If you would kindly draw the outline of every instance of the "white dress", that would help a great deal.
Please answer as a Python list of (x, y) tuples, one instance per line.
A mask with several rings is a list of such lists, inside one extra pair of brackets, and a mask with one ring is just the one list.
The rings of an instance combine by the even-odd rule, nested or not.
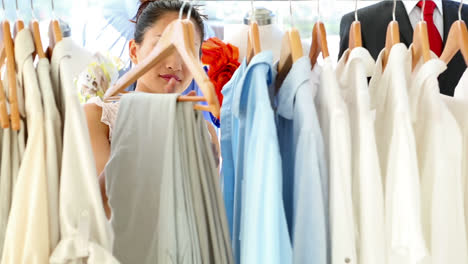
[(372, 108), (376, 110), (376, 118), (375, 127), (377, 144), (384, 184), (385, 206), (385, 214), (387, 258), (387, 264), (416, 264), (426, 256), (427, 250), (422, 232), (421, 219), (421, 202), (419, 176), (415, 142), (409, 107), (407, 90), (409, 78), (411, 60), (409, 51), (404, 44), (396, 44), (391, 50), (386, 69), (382, 72), (382, 64), (383, 50), (376, 61), (375, 70), (369, 85)]
[(337, 66), (336, 72), (342, 88), (341, 93), (348, 107), (350, 116), (352, 155), (352, 193), (357, 230), (356, 235), (356, 243), (358, 258), (358, 263), (365, 264), (381, 263), (385, 258), (385, 236), (383, 190), (382, 180), (374, 129), (375, 117), (370, 105), (370, 97), (367, 78), (372, 75), (375, 66), (375, 62), (368, 51), (363, 48), (356, 48), (351, 51), (346, 50)]
[(35, 50), (31, 32), (27, 28), (18, 33), (15, 39), (15, 56), (20, 84), (19, 89), (24, 88), (28, 135), (28, 140), (13, 193), (11, 209), (7, 228), (1, 264), (36, 264), (47, 263), (50, 251), (48, 237), (47, 179), (45, 173), (45, 157), (44, 123), (41, 96), (32, 58), (32, 54)]

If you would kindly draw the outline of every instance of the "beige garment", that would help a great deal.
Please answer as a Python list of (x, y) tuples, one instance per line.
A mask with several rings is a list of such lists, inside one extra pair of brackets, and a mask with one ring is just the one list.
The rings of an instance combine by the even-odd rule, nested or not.
[(58, 243), (60, 237), (59, 214), (59, 175), (62, 150), (62, 126), (61, 119), (54, 97), (54, 93), (50, 73), (50, 64), (48, 58), (41, 58), (38, 63), (36, 70), (43, 100), (45, 133), (46, 169), (48, 192), (49, 231), (50, 250), (52, 251)]
[(5, 237), (5, 233), (7, 226), (11, 203), (12, 183), (11, 164), (12, 166), (11, 157), (11, 136), (12, 132), (10, 128), (6, 128), (8, 129), (3, 129), (2, 138), (2, 158), (0, 161), (0, 258), (2, 254), (4, 241)]
[(101, 196), (91, 145), (84, 112), (79, 102), (70, 67), (74, 63), (76, 54), (72, 53), (73, 49), (69, 42), (61, 41), (56, 44), (53, 53), (51, 67), (53, 86), (58, 88), (61, 101), (58, 106), (62, 110), (63, 134), (63, 148), (61, 164), (59, 198), (60, 202), (59, 206), (61, 238), (58, 245), (54, 250), (50, 258), (50, 263), (57, 264), (87, 263), (96, 264), (119, 263), (112, 255), (112, 242), (113, 238), (111, 226), (106, 217)]
[(35, 49), (31, 33), (27, 28), (18, 33), (15, 39), (15, 56), (19, 81), (25, 92), (25, 107), (27, 116), (28, 140), (22, 161), (17, 181), (14, 189), (10, 214), (6, 234), (1, 264), (38, 264), (47, 263), (49, 255), (47, 196), (47, 182), (45, 172), (45, 153), (44, 130), (43, 112), (40, 92), (36, 74), (33, 64), (32, 55)]

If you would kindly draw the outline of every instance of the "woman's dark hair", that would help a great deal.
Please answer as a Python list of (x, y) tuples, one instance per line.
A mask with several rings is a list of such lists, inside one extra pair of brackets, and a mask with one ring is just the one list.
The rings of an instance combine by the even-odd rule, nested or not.
[[(135, 29), (134, 38), (136, 43), (140, 44), (143, 42), (144, 36), (147, 30), (153, 26), (162, 16), (169, 12), (179, 12), (183, 5), (183, 1), (175, 0), (147, 0), (145, 1), (141, 0), (141, 3), (137, 13), (134, 21), (135, 25)], [(205, 16), (201, 15), (198, 9), (199, 6), (195, 5), (192, 5), (191, 18), (197, 23), (195, 23), (199, 30), (201, 35), (201, 41), (203, 41), (205, 32), (203, 23)], [(191, 3), (187, 2), (184, 7), (183, 14), (187, 15), (190, 8), (190, 4)]]

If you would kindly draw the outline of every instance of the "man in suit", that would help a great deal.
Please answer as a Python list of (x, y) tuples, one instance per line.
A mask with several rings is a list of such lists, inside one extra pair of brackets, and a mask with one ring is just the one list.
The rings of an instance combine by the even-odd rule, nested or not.
[[(381, 51), (385, 47), (386, 33), (388, 24), (392, 21), (393, 1), (386, 0), (358, 10), (358, 18), (361, 24), (363, 46), (368, 50), (375, 60)], [(451, 26), (458, 18), (458, 10), (460, 3), (452, 0), (426, 0), (426, 5), (424, 15), (424, 19), (428, 26), (431, 50), (439, 56), (445, 44)], [(395, 17), (399, 24), (401, 42), (408, 46), (412, 43), (414, 26), (420, 21), (421, 13), (422, 1), (403, 1), (398, 0), (397, 3)], [(439, 78), (441, 93), (446, 95), (453, 96), (456, 87), (467, 66), (460, 52), (448, 63), (448, 68)], [(340, 28), (340, 57), (348, 47), (350, 25), (355, 19), (354, 11), (342, 17)], [(461, 15), (466, 24), (468, 20), (468, 5), (463, 5)]]

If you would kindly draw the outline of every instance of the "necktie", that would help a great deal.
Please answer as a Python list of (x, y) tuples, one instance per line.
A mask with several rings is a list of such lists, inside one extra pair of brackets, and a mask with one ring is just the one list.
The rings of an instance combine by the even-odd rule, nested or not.
[[(434, 23), (433, 16), (436, 5), (432, 0), (426, 0), (426, 2), (425, 7), (423, 11), (424, 17), (424, 21), (426, 22), (428, 30), (428, 33), (430, 45), (431, 50), (438, 56), (440, 56), (442, 52), (443, 46), (443, 42), (439, 32), (437, 28)], [(423, 5), (423, 1), (419, 1), (417, 5), (419, 7), (422, 9)]]

